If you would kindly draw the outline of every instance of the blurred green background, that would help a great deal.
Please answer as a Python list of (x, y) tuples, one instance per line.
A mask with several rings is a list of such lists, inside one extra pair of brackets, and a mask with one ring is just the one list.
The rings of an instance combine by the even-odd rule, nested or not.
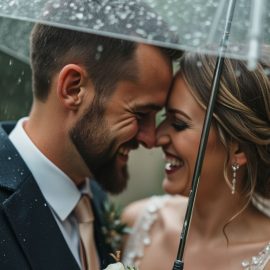
[[(17, 120), (21, 117), (27, 115), (31, 107), (32, 100), (31, 85), (31, 71), (28, 64), (15, 59), (3, 53), (0, 53), (0, 72), (1, 76), (0, 85), (0, 120)], [(158, 149), (147, 150), (141, 147), (139, 150), (131, 152), (129, 162), (129, 166), (130, 178), (127, 190), (117, 196), (112, 197), (112, 200), (122, 207), (133, 201), (156, 194), (162, 194), (161, 182), (162, 182), (164, 167), (161, 155), (161, 151)]]
[(7, 55), (0, 53), (0, 72), (1, 76), (0, 85), (0, 120), (16, 120), (21, 116), (26, 114), (29, 110), (32, 102), (31, 95), (31, 73), (29, 65), (25, 63), (19, 61)]

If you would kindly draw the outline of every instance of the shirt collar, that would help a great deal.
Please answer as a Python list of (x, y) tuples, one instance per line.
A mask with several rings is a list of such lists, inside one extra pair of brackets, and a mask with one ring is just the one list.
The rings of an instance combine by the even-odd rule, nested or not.
[(67, 218), (74, 208), (79, 200), (82, 192), (87, 193), (91, 196), (90, 185), (89, 179), (87, 178), (81, 192), (71, 179), (42, 153), (31, 140), (26, 133), (23, 127), (23, 123), (29, 119), (26, 117), (19, 120), (17, 124), (9, 136), (10, 139), (32, 173), (44, 197), (57, 216), (63, 221)]

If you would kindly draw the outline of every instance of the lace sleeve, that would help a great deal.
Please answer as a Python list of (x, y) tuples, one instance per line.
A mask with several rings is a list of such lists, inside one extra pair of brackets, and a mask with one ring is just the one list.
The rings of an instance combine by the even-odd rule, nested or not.
[(124, 251), (122, 261), (124, 265), (129, 266), (133, 266), (138, 267), (141, 260), (144, 254), (144, 250), (145, 246), (147, 246), (151, 244), (150, 230), (157, 218), (158, 212), (164, 205), (166, 201), (170, 198), (170, 195), (166, 195), (162, 196), (154, 196), (150, 198), (145, 208), (140, 215), (135, 223), (131, 233), (127, 242), (126, 248)]

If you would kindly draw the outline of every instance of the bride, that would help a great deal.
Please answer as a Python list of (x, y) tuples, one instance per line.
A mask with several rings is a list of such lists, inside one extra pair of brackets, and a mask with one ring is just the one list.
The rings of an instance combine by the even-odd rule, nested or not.
[[(270, 139), (270, 83), (266, 72), (270, 67), (261, 62), (254, 71), (249, 71), (243, 61), (226, 59), (221, 81), (220, 90), (214, 113), (214, 119), (211, 127), (190, 229), (184, 256), (185, 270), (230, 270), (247, 269), (252, 270), (270, 269)], [(166, 117), (157, 130), (157, 145), (162, 147), (165, 158), (165, 168), (166, 176), (163, 182), (163, 188), (168, 195), (154, 197), (133, 203), (126, 208), (123, 214), (123, 221), (133, 227), (133, 232), (127, 240), (123, 258), (124, 264), (137, 266), (141, 270), (167, 270), (172, 269), (178, 248), (180, 232), (185, 213), (190, 186), (196, 159), (207, 103), (209, 98), (215, 63), (215, 57), (187, 53), (181, 58), (179, 71), (175, 77), (166, 108)]]

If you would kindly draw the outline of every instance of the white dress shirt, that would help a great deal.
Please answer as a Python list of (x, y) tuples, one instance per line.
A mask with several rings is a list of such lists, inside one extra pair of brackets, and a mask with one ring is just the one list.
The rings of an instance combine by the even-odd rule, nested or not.
[(19, 120), (17, 124), (9, 136), (10, 139), (32, 173), (42, 193), (45, 198), (62, 233), (67, 244), (79, 265), (81, 266), (79, 252), (79, 236), (77, 223), (72, 213), (73, 210), (79, 200), (82, 193), (88, 193), (92, 197), (90, 186), (89, 179), (86, 179), (86, 183), (82, 191), (79, 190), (72, 180), (43, 154), (34, 144), (30, 139), (23, 128), (23, 123), (29, 119), (25, 117)]

